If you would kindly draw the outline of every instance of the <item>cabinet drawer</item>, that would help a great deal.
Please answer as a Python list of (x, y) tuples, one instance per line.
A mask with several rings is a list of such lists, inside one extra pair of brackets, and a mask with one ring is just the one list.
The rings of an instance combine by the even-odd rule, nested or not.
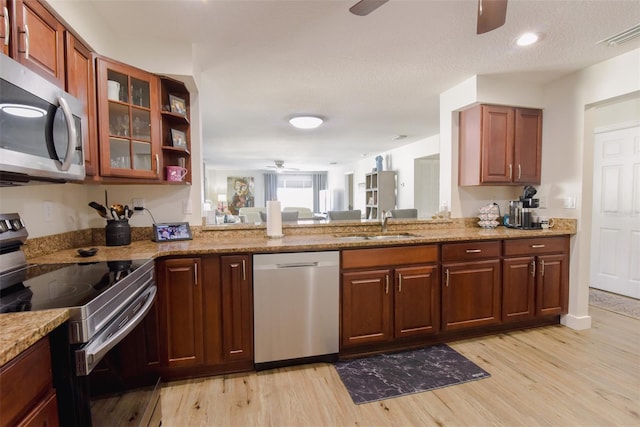
[(512, 240), (504, 240), (504, 256), (529, 256), (539, 254), (556, 253), (568, 251), (569, 247), (569, 238), (565, 236), (561, 236), (557, 237), (550, 237), (532, 238)]
[(478, 242), (471, 242), (444, 244), (442, 247), (442, 258), (443, 262), (454, 261), (463, 261), (490, 258), (496, 258), (501, 256), (501, 241), (480, 241)]
[(0, 396), (11, 396), (10, 400), (5, 398), (0, 400), (0, 425), (11, 425), (30, 411), (33, 407), (52, 387), (52, 378), (49, 343), (48, 338), (43, 338), (0, 370)]
[(399, 265), (418, 264), (437, 262), (438, 258), (438, 249), (437, 245), (425, 245), (423, 246), (416, 246), (366, 249), (345, 250), (341, 252), (341, 267), (344, 269)]

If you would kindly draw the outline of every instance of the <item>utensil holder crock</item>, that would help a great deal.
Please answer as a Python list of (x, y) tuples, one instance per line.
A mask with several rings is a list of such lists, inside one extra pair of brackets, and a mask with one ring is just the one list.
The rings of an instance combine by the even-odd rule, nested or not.
[(127, 219), (122, 219), (120, 220), (108, 220), (105, 229), (105, 237), (107, 246), (118, 246), (129, 245), (131, 242), (131, 231), (130, 226)]

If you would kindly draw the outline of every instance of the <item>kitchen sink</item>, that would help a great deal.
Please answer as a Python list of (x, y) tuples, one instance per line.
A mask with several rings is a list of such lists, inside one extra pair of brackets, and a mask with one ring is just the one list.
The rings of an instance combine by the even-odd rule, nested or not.
[(411, 233), (401, 233), (397, 234), (381, 234), (359, 235), (335, 235), (335, 237), (341, 240), (351, 241), (372, 240), (393, 240), (413, 238), (421, 236)]

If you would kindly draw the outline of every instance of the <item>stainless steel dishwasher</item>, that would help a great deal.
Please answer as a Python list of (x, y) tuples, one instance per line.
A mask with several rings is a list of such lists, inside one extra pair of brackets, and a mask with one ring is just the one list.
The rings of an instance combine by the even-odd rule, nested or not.
[(254, 344), (255, 366), (257, 370), (300, 363), (306, 363), (316, 361), (336, 361), (339, 348), (339, 252), (335, 251), (294, 253), (258, 254), (253, 256), (254, 302)]

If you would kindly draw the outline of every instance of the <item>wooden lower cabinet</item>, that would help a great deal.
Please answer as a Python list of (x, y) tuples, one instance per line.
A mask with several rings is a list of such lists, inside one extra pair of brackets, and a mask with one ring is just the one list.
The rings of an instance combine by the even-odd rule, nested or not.
[(503, 271), (504, 275), (503, 292), (503, 322), (532, 319), (536, 317), (553, 316), (567, 313), (568, 306), (569, 264), (569, 238), (562, 236), (509, 240), (504, 241), (504, 263)]
[(222, 302), (221, 306), (222, 322), (222, 361), (253, 360), (253, 303), (252, 280), (252, 270), (251, 257), (247, 255), (220, 256), (221, 274), (221, 294)]
[(391, 271), (388, 269), (342, 273), (342, 346), (346, 347), (386, 342), (392, 339), (391, 303), (392, 299), (388, 289)]
[(443, 254), (442, 315), (442, 330), (447, 331), (499, 324), (501, 320), (501, 241), (488, 241), (486, 242), (476, 242), (444, 244), (442, 250)]
[(158, 265), (158, 301), (160, 316), (160, 343), (161, 361), (163, 368), (174, 368), (198, 366), (204, 363), (203, 304), (203, 295), (202, 264), (200, 258), (180, 258), (163, 260)]
[(500, 294), (501, 284), (500, 259), (453, 264), (443, 264), (444, 283), (442, 289), (442, 302), (443, 330), (451, 330), (491, 325), (500, 323), (501, 316), (500, 307)]
[[(418, 337), (437, 333), (439, 329), (439, 301), (437, 265), (433, 264), (437, 259), (437, 246), (418, 246), (416, 247), (364, 249), (346, 251), (342, 252), (341, 315), (341, 347), (347, 349), (389, 343), (406, 338)], [(409, 265), (403, 266), (389, 265), (390, 260), (401, 258)]]
[(508, 322), (524, 320), (528, 320), (535, 317), (535, 261), (534, 257), (513, 257), (503, 259), (503, 285), (502, 318), (503, 322)]
[(394, 320), (395, 324), (394, 337), (409, 337), (436, 333), (439, 328), (439, 316), (440, 318), (437, 266), (421, 266), (417, 267), (407, 267), (395, 269), (394, 291)]
[(175, 258), (159, 260), (157, 264), (160, 353), (161, 372), (164, 378), (173, 379), (218, 373), (247, 370), (253, 368), (253, 343), (251, 257), (247, 255), (231, 255), (227, 256), (207, 256), (195, 258)]
[(24, 426), (48, 426), (53, 427), (59, 425), (56, 394), (53, 387), (50, 346), (48, 337), (44, 337), (0, 369), (0, 426), (7, 426), (19, 425)]

